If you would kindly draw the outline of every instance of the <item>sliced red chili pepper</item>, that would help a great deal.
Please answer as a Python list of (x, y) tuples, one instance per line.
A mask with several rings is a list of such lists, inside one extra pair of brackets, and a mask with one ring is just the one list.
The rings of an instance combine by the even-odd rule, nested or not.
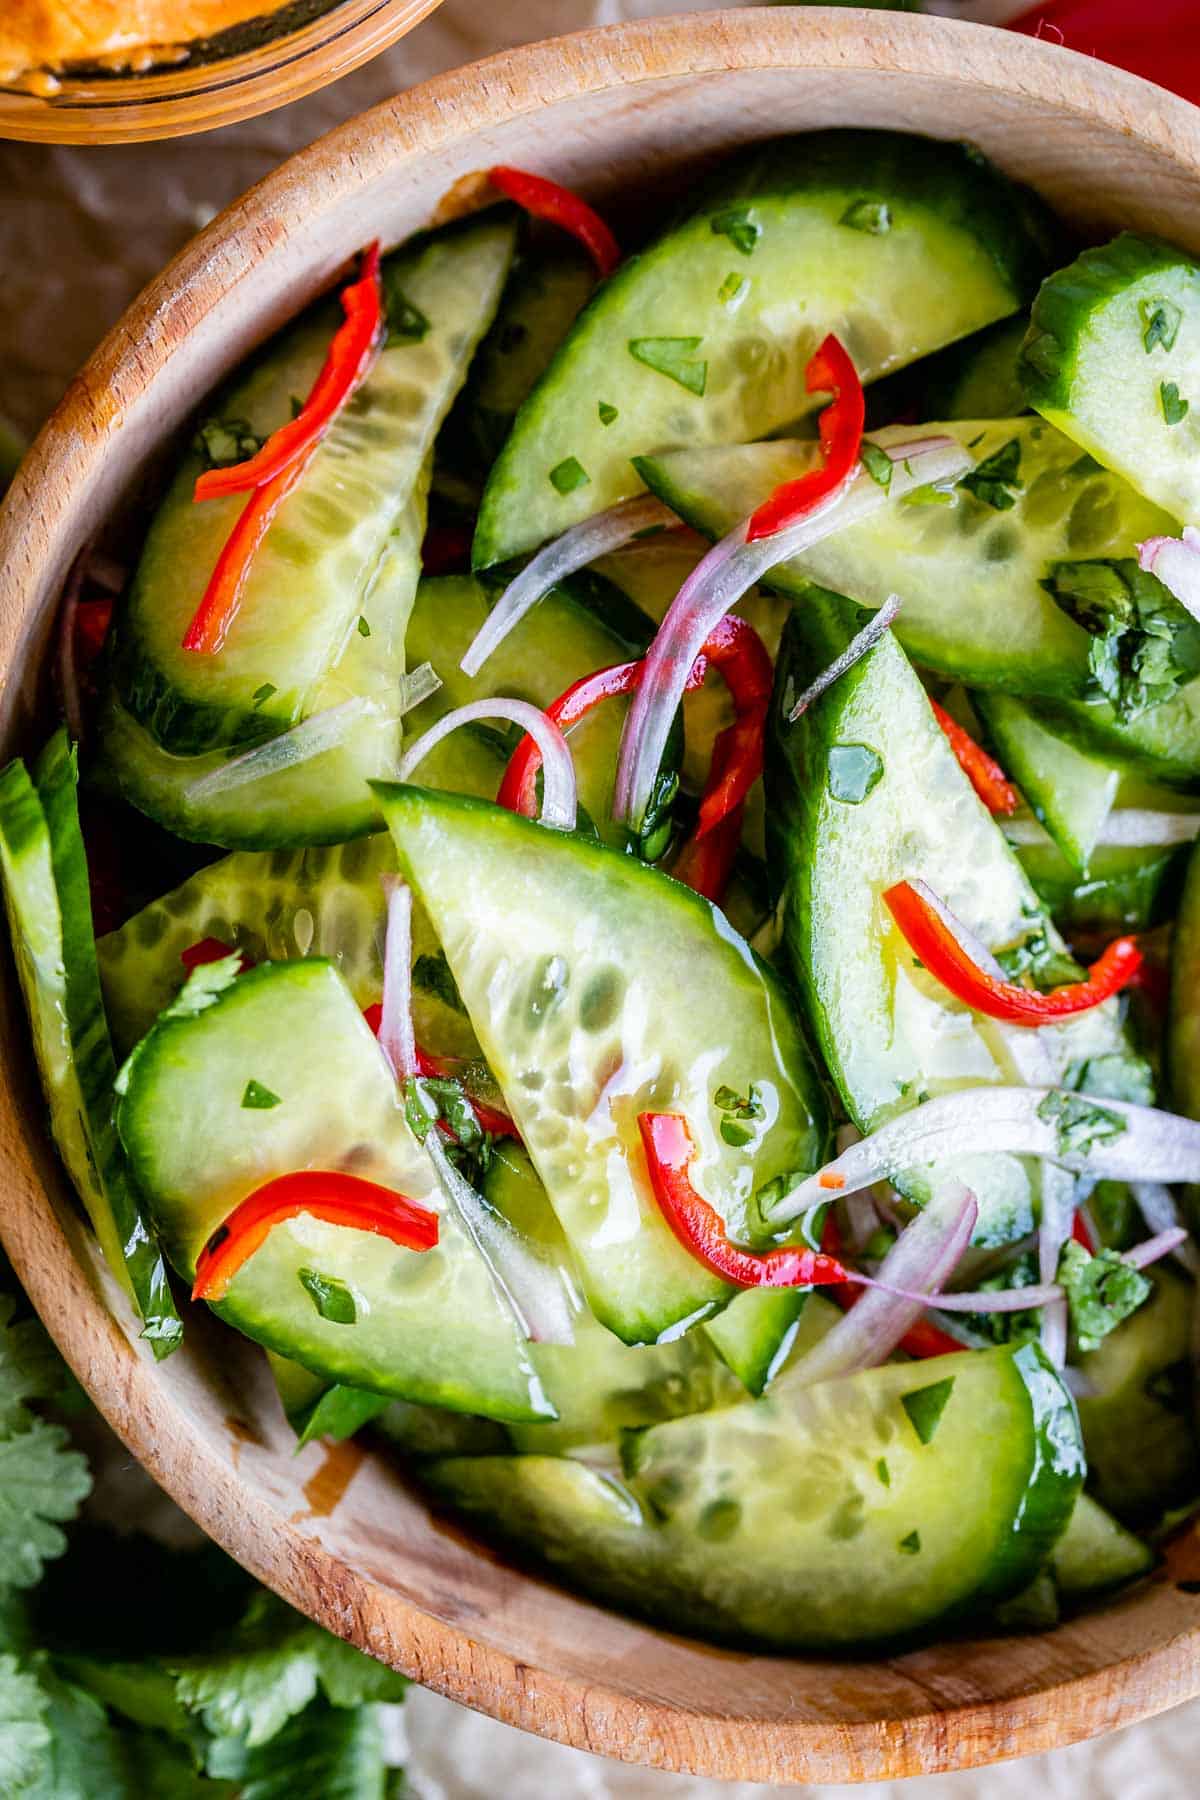
[(610, 275), (621, 260), (620, 248), (610, 228), (591, 206), (570, 189), (541, 176), (509, 166), (499, 165), (490, 169), (490, 180), (499, 191), (533, 216), (557, 225), (575, 237), (588, 252), (602, 277)]
[[(606, 699), (634, 691), (640, 679), (643, 663), (639, 660), (609, 666), (577, 680), (546, 708), (546, 716), (565, 732)], [(536, 779), (542, 764), (541, 752), (533, 736), (525, 733), (509, 761), (496, 799), (500, 806), (528, 817), (536, 816), (538, 806)], [(695, 667), (688, 685), (694, 685)]]
[(326, 358), (298, 415), (276, 430), (253, 456), (240, 463), (207, 471), (197, 479), (193, 498), (198, 501), (262, 488), (319, 441), (338, 413), (359, 386), (372, 365), (382, 337), (383, 305), (379, 275), (381, 246), (375, 241), (364, 251), (359, 279), (344, 289), (340, 297), (345, 318), (332, 339)]
[(1095, 1254), (1096, 1247), (1086, 1221), (1081, 1211), (1077, 1208), (1073, 1216), (1071, 1236), (1076, 1242), (1090, 1254)]
[(1084, 980), (1059, 987), (1046, 994), (1033, 991), (994, 976), (979, 968), (935, 909), (905, 880), (884, 891), (884, 900), (908, 944), (925, 968), (965, 1005), (994, 1019), (1027, 1026), (1043, 1025), (1087, 1011), (1113, 996), (1129, 983), (1143, 964), (1142, 953), (1134, 937), (1120, 937), (1108, 946)]
[(953, 753), (981, 801), (993, 815), (1010, 815), (1018, 808), (1020, 796), (1001, 767), (937, 701), (931, 698), (930, 703), (936, 719), (947, 738)]
[(740, 806), (763, 768), (765, 726), (775, 677), (772, 660), (757, 632), (740, 616), (730, 613), (721, 620), (705, 642), (703, 653), (709, 665), (719, 671), (730, 693), (735, 709), (734, 722), (719, 734), (714, 744), (711, 766), (700, 805), (695, 837), (701, 838), (720, 824), (734, 808)]
[[(520, 1140), (517, 1128), (509, 1116), (479, 1100), (467, 1087), (462, 1078), (461, 1065), (453, 1060), (432, 1056), (417, 1045), (415, 1049), (418, 1072), (421, 1076), (454, 1080), (460, 1084), (475, 1113), (481, 1130), (495, 1138), (509, 1137)], [(375, 1003), (364, 1009), (364, 1018), (373, 1033), (378, 1036), (382, 1020), (382, 1003)]]
[(808, 392), (830, 392), (834, 397), (819, 416), (819, 433), (824, 465), (781, 485), (752, 515), (746, 533), (747, 542), (768, 537), (796, 522), (821, 502), (838, 493), (854, 478), (859, 464), (865, 416), (865, 402), (862, 384), (852, 361), (837, 337), (830, 333), (807, 364), (806, 385)]
[[(199, 941), (181, 952), (180, 960), (189, 975), (195, 968), (223, 960), (234, 953), (235, 947), (211, 936)], [(240, 953), (243, 970), (253, 967), (253, 959), (244, 951)]]
[(719, 906), (724, 898), (741, 841), (745, 806), (739, 805), (715, 826), (702, 836), (694, 832), (682, 845), (671, 866), (671, 876)]
[(111, 623), (113, 611), (113, 599), (81, 601), (76, 608), (75, 626), (77, 657), (82, 671), (86, 672), (95, 661), (103, 648)]
[(297, 484), (319, 446), (325, 430), (368, 371), (382, 334), (382, 305), (378, 272), (379, 252), (377, 243), (366, 252), (362, 278), (342, 296), (356, 296), (300, 416), (273, 435), (254, 458), (232, 469), (209, 472), (220, 481), (200, 491), (208, 476), (197, 483), (197, 499), (252, 488), (251, 495), (220, 553), (203, 596), (182, 640), (183, 649), (209, 655), (219, 651), (239, 610), (253, 560), (283, 502)]
[(222, 1299), (235, 1275), (265, 1241), (274, 1226), (305, 1213), (323, 1222), (381, 1235), (401, 1247), (422, 1253), (438, 1245), (439, 1225), (437, 1214), (390, 1189), (345, 1172), (305, 1170), (272, 1179), (245, 1199), (211, 1236), (198, 1256), (192, 1298), (217, 1303)]
[[(896, 1346), (912, 1357), (920, 1359), (963, 1352), (964, 1345), (929, 1319), (923, 1317), (917, 1319)], [(822, 1233), (822, 1251), (839, 1257), (843, 1248), (836, 1216), (831, 1207), (826, 1216)], [(866, 1290), (860, 1286), (847, 1284), (828, 1288), (828, 1296), (845, 1311), (849, 1311), (864, 1295)]]
[(739, 1287), (749, 1288), (827, 1285), (847, 1281), (849, 1273), (837, 1259), (803, 1246), (783, 1246), (759, 1253), (739, 1247), (728, 1238), (720, 1214), (694, 1190), (689, 1172), (696, 1153), (687, 1121), (681, 1115), (642, 1113), (638, 1119), (654, 1195), (666, 1221), (685, 1248), (714, 1274)]

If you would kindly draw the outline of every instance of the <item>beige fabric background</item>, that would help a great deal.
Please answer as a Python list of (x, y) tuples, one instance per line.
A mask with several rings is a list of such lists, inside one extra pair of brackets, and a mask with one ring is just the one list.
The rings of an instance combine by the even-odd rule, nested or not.
[[(392, 52), (325, 92), (261, 120), (173, 144), (77, 150), (0, 143), (0, 411), (30, 433), (56, 402), (66, 382), (131, 298), (193, 231), (284, 156), (370, 104), (420, 79), (507, 46), (595, 24), (703, 7), (706, 0), (447, 0), (442, 9)], [(418, 1800), (765, 1800), (770, 1793), (816, 1800), (1029, 1800), (1188, 1800), (1199, 1794), (1200, 1702), (1100, 1742), (990, 1771), (863, 1787), (769, 1789), (756, 1785), (704, 1782), (627, 1767), (544, 1743), (415, 1689), (395, 1723), (407, 1738), (409, 1774)], [(931, 0), (928, 10), (994, 21), (1022, 9), (1014, 0)]]

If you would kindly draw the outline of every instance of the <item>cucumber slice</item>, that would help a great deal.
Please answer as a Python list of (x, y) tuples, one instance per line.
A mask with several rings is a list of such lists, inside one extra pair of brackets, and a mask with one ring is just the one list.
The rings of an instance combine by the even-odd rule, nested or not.
[(484, 478), (501, 449), (522, 403), (539, 379), (596, 285), (597, 275), (591, 259), (581, 248), (556, 241), (522, 250), (511, 270), (494, 322), (479, 347), (465, 385), (444, 432), (438, 455), (448, 454), (452, 463)]
[(1200, 787), (1200, 680), (1183, 684), (1171, 698), (1152, 707), (1129, 722), (1120, 722), (1109, 705), (1067, 700), (1038, 702), (1036, 709), (1050, 728), (1079, 745), (1085, 752), (1114, 759), (1123, 766), (1165, 784), (1191, 790)]
[(924, 416), (968, 420), (1013, 418), (1026, 410), (1025, 396), (1017, 373), (1018, 354), (1028, 327), (1024, 317), (1001, 322), (973, 338), (949, 349), (933, 360), (924, 389)]
[[(440, 1244), (419, 1256), (368, 1232), (327, 1224), (308, 1215), (278, 1225), (238, 1272), (215, 1312), (259, 1343), (336, 1383), (505, 1419), (553, 1417), (513, 1318), (482, 1260), (437, 1189), (429, 1162), (407, 1128), (393, 1076), (345, 982), (329, 962), (313, 960), (265, 965), (216, 988), (217, 970), (195, 980), (142, 1041), (122, 1070), (118, 1125), (138, 1183), (173, 1263), (190, 1278), (201, 1246), (246, 1195), (274, 1176), (305, 1168), (346, 1168), (398, 1191), (440, 1213)], [(323, 1318), (301, 1280), (302, 1270), (314, 1270), (346, 1283), (356, 1300), (356, 1319), (348, 1325)], [(280, 1098), (272, 1108), (247, 1108), (242, 1101), (252, 1079)]]
[(1001, 763), (1018, 785), (1033, 811), (1078, 873), (1086, 875), (1101, 832), (1116, 799), (1121, 776), (1117, 766), (1083, 754), (1067, 740), (1048, 729), (1031, 710), (1007, 694), (978, 694), (975, 703), (993, 738)]
[(1065, 936), (1092, 933), (1113, 936), (1125, 930), (1144, 930), (1170, 916), (1189, 854), (1187, 845), (1158, 851), (1105, 845), (1092, 854), (1089, 876), (1083, 880), (1054, 844), (1048, 841), (1042, 845), (1018, 847), (1016, 854), (1031, 884)]
[(1052, 1570), (1059, 1593), (1069, 1598), (1080, 1599), (1120, 1586), (1148, 1572), (1154, 1565), (1154, 1553), (1147, 1544), (1127, 1530), (1088, 1494), (1080, 1493), (1069, 1522), (1053, 1553)]
[(51, 740), (38, 763), (36, 789), (21, 761), (13, 762), (0, 775), (0, 869), (13, 949), (55, 1141), (109, 1266), (135, 1306), (156, 1358), (167, 1356), (182, 1340), (182, 1328), (160, 1254), (145, 1226), (112, 1121), (114, 1063), (98, 982), (86, 861), (77, 810), (75, 754), (62, 731)]
[(1044, 267), (1048, 239), (1043, 211), (966, 147), (880, 132), (832, 131), (755, 146), (719, 170), (689, 217), (671, 227), (598, 289), (523, 407), (485, 487), (473, 553), (477, 568), (506, 560), (640, 490), (629, 459), (674, 444), (736, 443), (772, 434), (813, 411), (820, 401), (805, 388), (804, 368), (826, 332), (837, 332), (867, 382), (1019, 309)]
[[(920, 969), (878, 896), (900, 879), (922, 878), (991, 951), (1024, 945), (1060, 954), (1063, 945), (1001, 833), (972, 790), (932, 712), (925, 691), (891, 633), (792, 725), (786, 723), (787, 698), (838, 655), (855, 629), (841, 602), (814, 600), (794, 616), (784, 634), (767, 766), (774, 874), (784, 893), (784, 950), (803, 989), (827, 1065), (853, 1122), (866, 1133), (929, 1096), (976, 1085), (1020, 1081), (1010, 1036), (1003, 1027), (964, 1008)], [(954, 1173), (977, 1194), (980, 1210), (976, 1242), (995, 1245), (1022, 1237), (1034, 1224), (1037, 1167), (1015, 1156), (980, 1154), (929, 1170), (911, 1170), (896, 1184), (913, 1200), (925, 1202), (939, 1178)], [(1130, 1054), (1115, 1000), (1038, 1034), (1056, 1078), (1096, 1057)]]
[[(769, 1235), (756, 1195), (775, 1176), (817, 1166), (827, 1133), (823, 1095), (782, 988), (711, 904), (635, 859), (463, 797), (395, 785), (378, 791), (405, 872), (432, 921), (484, 1051), (576, 1257), (591, 1311), (627, 1344), (653, 1342), (718, 1310), (733, 1292), (684, 1251), (661, 1216), (649, 1188), (636, 1116), (663, 1105), (687, 1115), (698, 1150), (692, 1177), (738, 1241), (763, 1243)], [(750, 1143), (734, 1147), (722, 1140), (714, 1094), (724, 1085), (745, 1096), (754, 1083), (764, 1106)], [(709, 1020), (702, 1048), (696, 1045), (696, 1019)]]
[[(209, 656), (184, 651), (180, 643), (246, 497), (236, 496), (195, 505), (191, 493), (204, 463), (194, 450), (187, 454), (151, 526), (130, 592), (117, 618), (113, 654), (116, 687), (122, 704), (164, 750), (184, 755), (267, 737), (305, 717), (363, 613), (369, 613), (372, 585), (389, 535), (414, 492), (440, 423), (465, 375), (472, 352), (493, 315), (513, 251), (516, 220), (506, 207), (419, 237), (386, 260), (383, 275), (391, 332), (367, 379), (336, 418), (254, 558), (239, 616), (223, 649)], [(261, 437), (287, 420), (294, 395), (306, 393), (332, 333), (327, 306), (274, 343), (218, 404), (222, 419), (244, 421)]]
[(178, 836), (230, 848), (262, 849), (343, 842), (379, 828), (381, 821), (367, 782), (397, 771), (403, 727), (397, 708), (405, 669), (405, 637), (418, 581), (426, 486), (423, 476), (388, 545), (363, 615), (369, 635), (353, 629), (337, 662), (321, 684), (312, 709), (316, 714), (350, 701), (363, 701), (371, 709), (355, 720), (342, 741), (305, 761), (218, 793), (194, 791), (193, 784), (221, 770), (231, 753), (219, 749), (195, 756), (177, 756), (163, 749), (111, 691), (106, 698), (101, 721), (102, 780), (114, 785), (125, 800)]
[[(915, 661), (978, 686), (1026, 695), (1081, 696), (1087, 684), (1089, 636), (1049, 597), (1041, 582), (1055, 562), (1129, 557), (1140, 539), (1172, 528), (1170, 521), (1119, 479), (1080, 455), (1076, 445), (1035, 417), (890, 426), (870, 435), (883, 446), (930, 434), (955, 436), (980, 463), (1016, 442), (1020, 488), (1004, 487), (1012, 505), (1000, 511), (961, 484), (946, 496), (924, 488), (773, 569), (767, 579), (774, 590), (804, 603), (818, 586), (876, 608), (894, 591), (904, 599), (895, 634)], [(732, 529), (779, 483), (813, 468), (818, 452), (811, 441), (783, 440), (710, 449), (682, 450), (639, 459), (638, 466), (648, 486), (693, 526), (715, 539)]]
[(1028, 403), (1102, 463), (1117, 472), (1178, 521), (1200, 520), (1200, 315), (1200, 264), (1172, 246), (1125, 232), (1109, 244), (1084, 251), (1075, 262), (1051, 276), (1039, 291), (1021, 358), (1020, 373)]
[(1089, 1489), (1124, 1524), (1134, 1527), (1151, 1525), (1170, 1509), (1192, 1501), (1200, 1492), (1200, 1456), (1193, 1417), (1192, 1323), (1195, 1301), (1193, 1284), (1161, 1266), (1151, 1273), (1156, 1293), (1104, 1340), (1097, 1350), (1080, 1358), (1079, 1365), (1094, 1394), (1080, 1398), (1078, 1406), (1089, 1466)]
[(1071, 1398), (1034, 1345), (939, 1358), (936, 1376), (954, 1383), (933, 1440), (922, 1444), (901, 1403), (930, 1377), (910, 1364), (885, 1366), (845, 1380), (788, 1392), (783, 1381), (764, 1399), (652, 1427), (636, 1439), (626, 1484), (567, 1460), (540, 1457), (451, 1459), (420, 1470), (434, 1491), (512, 1545), (534, 1551), (587, 1592), (668, 1627), (780, 1650), (834, 1649), (896, 1640), (1007, 1597), (1030, 1582), (1070, 1517), (1084, 1468)]

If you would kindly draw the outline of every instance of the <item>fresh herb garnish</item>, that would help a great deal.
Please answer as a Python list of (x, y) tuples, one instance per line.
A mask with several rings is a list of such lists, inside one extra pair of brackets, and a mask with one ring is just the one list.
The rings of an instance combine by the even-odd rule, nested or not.
[(714, 1104), (723, 1115), (719, 1129), (723, 1141), (733, 1147), (742, 1147), (751, 1142), (754, 1134), (750, 1121), (761, 1121), (765, 1115), (765, 1108), (756, 1086), (752, 1082), (746, 1095), (740, 1095), (728, 1086), (719, 1086), (714, 1095)]
[(839, 224), (855, 230), (874, 235), (884, 235), (890, 231), (892, 221), (890, 208), (886, 202), (863, 197), (851, 203), (840, 217)]
[(1033, 922), (1021, 940), (996, 952), (996, 959), (1007, 979), (1016, 983), (1024, 974), (1032, 975), (1035, 986), (1043, 990), (1081, 979), (1081, 972), (1074, 959), (1050, 941), (1045, 920), (1033, 913)]
[(1159, 392), (1161, 412), (1167, 426), (1174, 426), (1180, 423), (1188, 413), (1190, 405), (1189, 401), (1181, 396), (1177, 383), (1169, 381), (1160, 382)]
[[(952, 490), (944, 486), (933, 483), (926, 483), (908, 491), (902, 498), (902, 504), (915, 507), (926, 506), (950, 506), (954, 504), (954, 494)], [(904, 465), (905, 472), (911, 474), (911, 469), (906, 458)]]
[(1055, 563), (1042, 584), (1055, 601), (1093, 639), (1089, 647), (1090, 699), (1107, 701), (1124, 723), (1171, 697), (1179, 686), (1200, 672), (1200, 626), (1154, 574), (1141, 569), (1135, 559)]
[(746, 206), (727, 207), (713, 216), (710, 222), (711, 231), (716, 235), (727, 237), (738, 251), (747, 256), (752, 255), (762, 234), (762, 226), (752, 218), (750, 207)]
[(1139, 311), (1143, 326), (1143, 346), (1148, 355), (1158, 346), (1167, 352), (1173, 348), (1182, 322), (1183, 312), (1176, 304), (1165, 298), (1148, 297), (1139, 303)]
[(440, 951), (419, 955), (413, 964), (412, 981), (414, 988), (439, 1000), (452, 1010), (465, 1015), (466, 1009), (444, 953)]
[(881, 779), (884, 771), (883, 759), (871, 747), (859, 743), (835, 744), (829, 750), (827, 760), (827, 788), (832, 798), (847, 804), (859, 804), (867, 798)]
[(921, 1541), (919, 1531), (915, 1529), (899, 1541), (898, 1548), (906, 1554), (918, 1554), (921, 1549)]
[[(970, 1315), (969, 1323), (972, 1330), (995, 1344), (1016, 1343), (1037, 1335), (1040, 1328), (1040, 1313), (1031, 1309), (1023, 1312), (990, 1312)], [(1012, 1260), (1002, 1271), (977, 1283), (980, 1292), (1000, 1292), (1035, 1284), (1038, 1278), (1036, 1262), (1031, 1254), (1023, 1253)]]
[(606, 427), (615, 422), (619, 415), (617, 408), (606, 401), (599, 401), (598, 406), (598, 414), (601, 424)]
[(590, 478), (580, 461), (573, 455), (562, 461), (549, 471), (548, 479), (559, 494), (565, 496), (590, 483)]
[(886, 1487), (890, 1487), (891, 1483), (890, 1471), (886, 1458), (880, 1457), (876, 1464), (876, 1471), (879, 1481)]
[(262, 447), (265, 440), (243, 419), (226, 420), (213, 417), (201, 422), (193, 442), (193, 450), (204, 462), (206, 470), (232, 466), (253, 457)]
[(1024, 484), (1020, 474), (1022, 444), (1019, 438), (1013, 438), (979, 463), (961, 479), (958, 485), (965, 489), (981, 502), (999, 511), (1010, 510), (1015, 504), (1017, 493), (1023, 490)]
[(933, 1440), (955, 1384), (955, 1377), (951, 1376), (910, 1392), (901, 1397), (901, 1403), (921, 1443), (926, 1446)]
[(1145, 1301), (1153, 1290), (1150, 1281), (1139, 1271), (1124, 1263), (1116, 1250), (1102, 1249), (1094, 1256), (1073, 1239), (1064, 1244), (1056, 1277), (1066, 1292), (1073, 1334), (1079, 1350), (1085, 1353), (1096, 1349), (1106, 1336)]
[(359, 615), (357, 622), (357, 630), (359, 635), (364, 638), (369, 638), (371, 635), (371, 629), (368, 621), (363, 615)]
[(269, 1110), (281, 1104), (281, 1097), (255, 1079), (250, 1079), (247, 1083), (241, 1101), (241, 1108), (255, 1110)]
[(747, 279), (736, 272), (730, 272), (725, 278), (718, 290), (717, 297), (719, 303), (728, 306), (741, 297), (749, 285)]
[(860, 451), (860, 458), (870, 477), (887, 492), (890, 488), (894, 467), (892, 459), (881, 447), (869, 441), (863, 440)]
[(353, 1325), (357, 1318), (357, 1309), (353, 1293), (344, 1281), (307, 1267), (299, 1270), (298, 1277), (301, 1285), (309, 1295), (318, 1314), (330, 1323)]
[(694, 353), (703, 341), (699, 336), (686, 337), (653, 337), (628, 340), (628, 349), (631, 356), (640, 363), (672, 380), (696, 396), (702, 397), (706, 389), (708, 364), (705, 360), (696, 358)]
[(1040, 1120), (1055, 1127), (1058, 1153), (1062, 1155), (1084, 1155), (1095, 1146), (1111, 1143), (1126, 1131), (1127, 1123), (1124, 1117), (1092, 1102), (1088, 1097), (1055, 1089), (1047, 1093), (1037, 1108), (1037, 1115)]
[(276, 685), (266, 681), (252, 694), (252, 701), (256, 707), (262, 705), (274, 695), (277, 691)]

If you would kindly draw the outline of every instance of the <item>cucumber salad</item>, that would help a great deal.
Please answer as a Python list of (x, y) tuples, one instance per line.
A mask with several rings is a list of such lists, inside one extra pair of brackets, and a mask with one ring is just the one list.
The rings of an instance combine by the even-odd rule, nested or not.
[(378, 245), (236, 373), (190, 424), (148, 519), (81, 556), (64, 594), (53, 685), (64, 722), (37, 757), (0, 774), (0, 869), (54, 1139), (151, 1354), (182, 1342), (184, 1294), (265, 1349), (298, 1440), (382, 1434), (433, 1501), (597, 1600), (706, 1639), (803, 1652), (892, 1644), (933, 1632), (1036, 1627), (1146, 1574), (1200, 1496), (1194, 1377), (1200, 1132), (1200, 421), (1200, 264), (1135, 234), (1089, 249), (970, 147), (881, 132), (829, 131), (756, 145), (711, 171), (676, 211), (644, 206), (620, 240), (583, 199), (535, 173), (494, 168), (489, 205), (381, 254)]

